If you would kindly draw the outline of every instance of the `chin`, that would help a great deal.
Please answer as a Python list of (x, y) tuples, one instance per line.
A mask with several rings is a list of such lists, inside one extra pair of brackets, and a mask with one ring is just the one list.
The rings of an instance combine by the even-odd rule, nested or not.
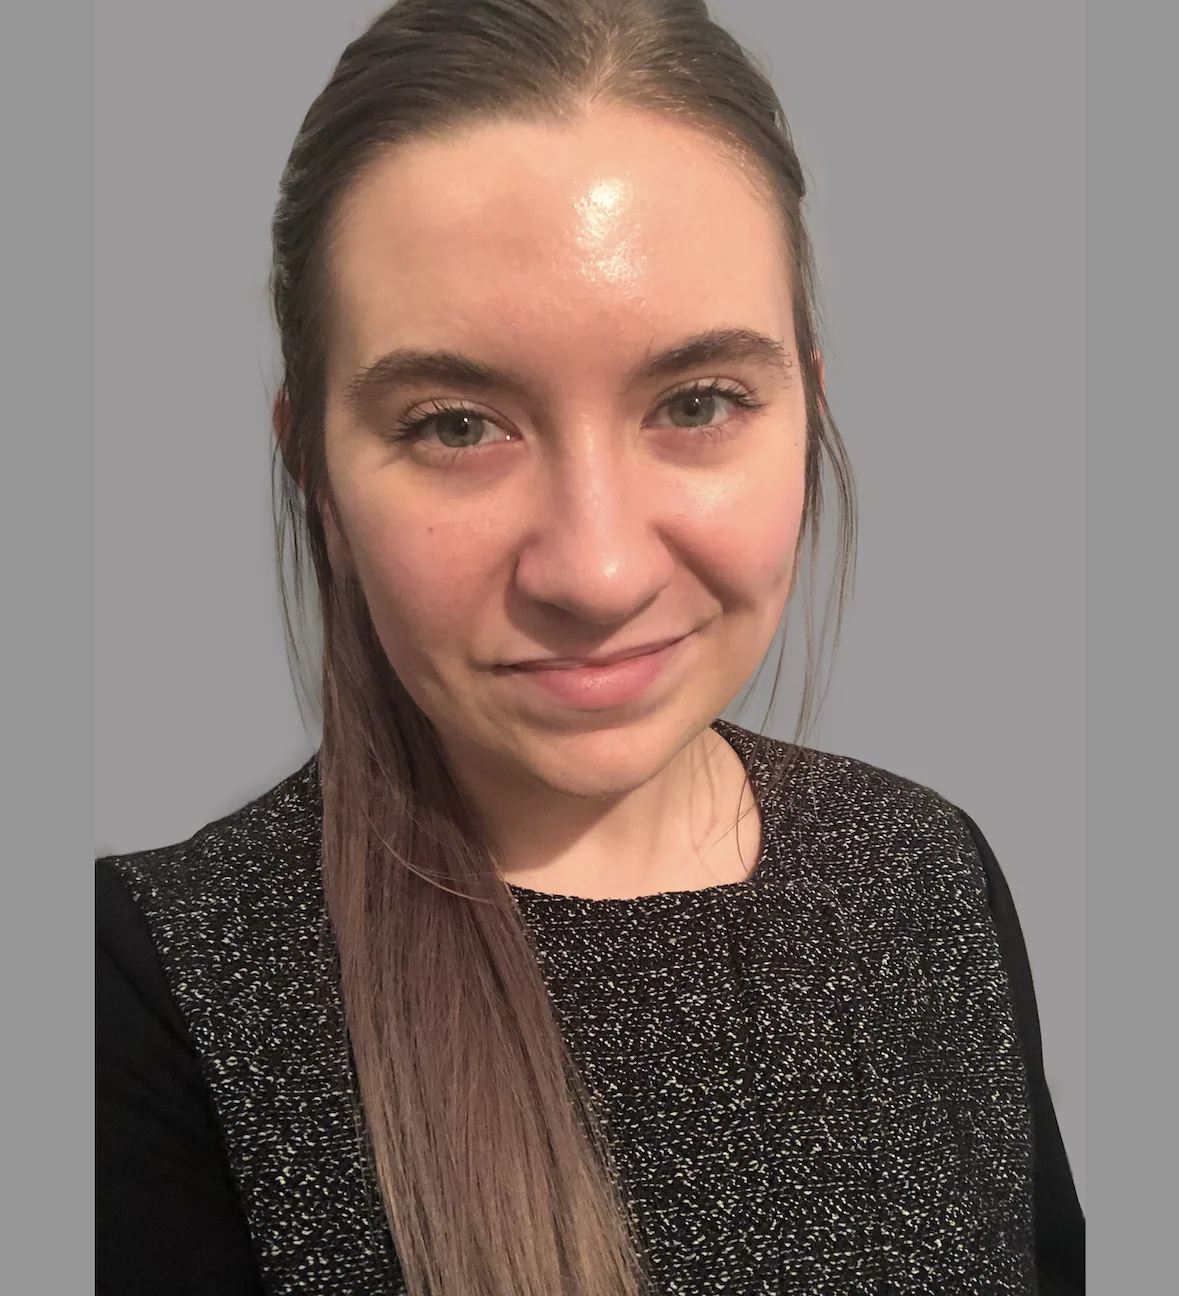
[(655, 714), (641, 720), (560, 733), (531, 730), (519, 734), (513, 744), (516, 759), (530, 777), (565, 795), (589, 799), (606, 798), (628, 793), (658, 775), (710, 722), (710, 717), (689, 717)]

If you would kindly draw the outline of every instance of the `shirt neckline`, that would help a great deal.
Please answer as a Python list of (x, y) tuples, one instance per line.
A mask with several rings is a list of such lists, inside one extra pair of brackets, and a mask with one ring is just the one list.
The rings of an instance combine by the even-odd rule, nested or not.
[(763, 881), (770, 853), (771, 817), (766, 811), (764, 797), (765, 783), (764, 772), (753, 758), (754, 746), (760, 737), (730, 722), (718, 718), (709, 726), (725, 740), (741, 760), (760, 814), (761, 840), (757, 859), (747, 878), (733, 882), (717, 883), (706, 887), (652, 892), (632, 897), (607, 897), (597, 898), (537, 890), (510, 883), (506, 884), (514, 899), (529, 905), (543, 904), (602, 909), (607, 907), (631, 909), (659, 904), (682, 904), (695, 898), (706, 902), (707, 898), (741, 894), (756, 889)]

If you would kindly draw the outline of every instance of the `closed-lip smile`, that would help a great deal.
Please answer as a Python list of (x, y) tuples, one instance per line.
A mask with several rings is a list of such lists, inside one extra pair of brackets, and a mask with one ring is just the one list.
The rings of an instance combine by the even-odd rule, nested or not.
[(679, 635), (618, 650), (613, 653), (581, 657), (548, 657), (510, 663), (506, 669), (533, 671), (573, 669), (587, 669), (606, 667), (633, 658), (650, 654), (665, 649), (686, 636)]

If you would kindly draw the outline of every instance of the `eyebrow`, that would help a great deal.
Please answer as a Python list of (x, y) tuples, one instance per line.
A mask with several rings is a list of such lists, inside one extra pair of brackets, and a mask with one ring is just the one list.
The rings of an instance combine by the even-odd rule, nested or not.
[[(355, 374), (344, 391), (344, 401), (347, 408), (358, 411), (374, 398), (396, 387), (419, 383), (438, 383), (483, 391), (500, 390), (520, 394), (528, 390), (525, 378), (509, 370), (492, 367), (454, 351), (399, 348), (379, 358)], [(768, 368), (785, 380), (792, 376), (793, 358), (781, 342), (750, 328), (734, 327), (709, 330), (692, 336), (657, 353), (648, 353), (626, 378), (629, 385), (675, 376), (683, 371), (712, 364), (753, 363)]]

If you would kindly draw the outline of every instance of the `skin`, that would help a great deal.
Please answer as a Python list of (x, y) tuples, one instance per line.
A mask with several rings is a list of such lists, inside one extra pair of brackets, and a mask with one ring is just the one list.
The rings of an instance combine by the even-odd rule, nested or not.
[[(411, 695), (436, 726), (455, 774), (484, 823), (505, 878), (539, 890), (598, 898), (695, 889), (745, 877), (757, 860), (761, 830), (740, 759), (709, 725), (737, 695), (766, 652), (789, 595), (803, 501), (806, 409), (795, 349), (788, 265), (772, 208), (747, 166), (689, 126), (630, 110), (595, 107), (574, 124), (495, 123), (404, 146), (375, 162), (339, 209), (328, 258), (332, 297), (325, 435), (333, 560), (355, 569), (388, 658)], [(526, 659), (598, 654), (687, 634), (641, 700), (601, 711), (573, 709), (497, 666)], [(384, 355), (403, 347), (455, 352), (519, 376), (519, 389), (434, 380), (378, 386), (350, 399), (350, 384)], [(782, 344), (786, 373), (759, 359), (724, 360), (636, 384), (630, 375), (646, 356), (711, 328), (753, 329)], [(416, 442), (394, 440), (400, 419), (438, 414), (438, 402), (470, 411), (473, 422), (437, 417)], [(763, 408), (746, 411), (724, 396), (694, 402), (685, 388), (715, 380), (756, 397)]]

